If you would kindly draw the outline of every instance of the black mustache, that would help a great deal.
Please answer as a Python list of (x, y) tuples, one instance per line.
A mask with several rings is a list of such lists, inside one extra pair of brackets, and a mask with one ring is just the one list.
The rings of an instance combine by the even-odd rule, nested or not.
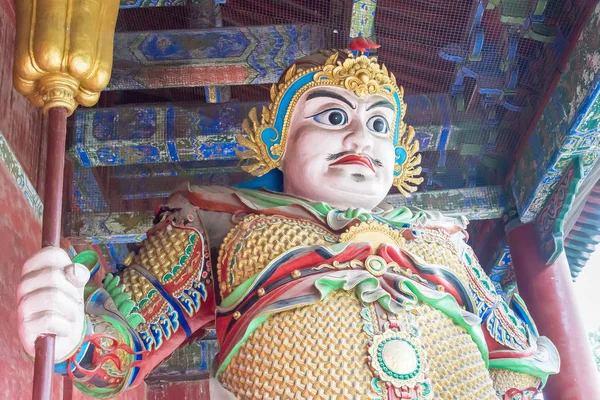
[(372, 157), (366, 154), (360, 154), (353, 151), (343, 151), (341, 152), (335, 153), (327, 155), (327, 161), (333, 161), (342, 157), (348, 155), (354, 154), (367, 157), (370, 159), (373, 164), (379, 167), (383, 167), (383, 163), (379, 160)]

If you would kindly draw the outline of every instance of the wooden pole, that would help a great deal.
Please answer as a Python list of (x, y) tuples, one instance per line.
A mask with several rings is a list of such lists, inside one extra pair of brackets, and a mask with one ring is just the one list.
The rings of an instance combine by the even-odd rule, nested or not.
[[(42, 233), (42, 247), (52, 246), (60, 247), (62, 206), (64, 170), (66, 139), (66, 124), (69, 111), (65, 108), (51, 108), (48, 112), (49, 121), (47, 155), (45, 179), (44, 202)], [(51, 334), (38, 336), (35, 343), (35, 357), (33, 387), (33, 400), (51, 400), (54, 368), (54, 350), (55, 337)]]

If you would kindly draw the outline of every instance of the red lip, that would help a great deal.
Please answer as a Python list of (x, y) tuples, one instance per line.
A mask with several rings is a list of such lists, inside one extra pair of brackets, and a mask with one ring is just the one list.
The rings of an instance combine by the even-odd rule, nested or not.
[(352, 155), (347, 155), (342, 157), (331, 164), (331, 166), (335, 165), (344, 164), (353, 164), (362, 165), (370, 168), (374, 173), (375, 171), (372, 161), (368, 157), (364, 156), (360, 156), (355, 154), (350, 154)]

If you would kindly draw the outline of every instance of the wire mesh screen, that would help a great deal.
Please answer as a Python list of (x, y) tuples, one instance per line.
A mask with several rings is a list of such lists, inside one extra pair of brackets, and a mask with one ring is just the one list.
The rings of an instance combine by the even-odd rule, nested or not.
[[(353, 10), (365, 4), (373, 8), (376, 1), (332, 0), (229, 0), (217, 6), (210, 0), (190, 0), (179, 6), (123, 9), (118, 18), (114, 79), (119, 74), (123, 89), (104, 92), (96, 109), (78, 112), (73, 122), (73, 157), (86, 166), (76, 168), (73, 193), (72, 226), (93, 224), (91, 213), (150, 211), (178, 184), (190, 180), (196, 183), (232, 185), (249, 178), (237, 167), (235, 134), (241, 132), (242, 119), (250, 108), (268, 102), (270, 83), (265, 80), (237, 81), (220, 90), (228, 90), (221, 103), (208, 105), (216, 89), (196, 84), (168, 85), (157, 70), (143, 79), (127, 70), (147, 61), (142, 51), (132, 47), (142, 42), (162, 51), (155, 64), (165, 68), (195, 68), (196, 64), (184, 60), (179, 47), (199, 43), (215, 53), (236, 43), (219, 41), (217, 36), (202, 36), (204, 43), (193, 37), (183, 44), (170, 42), (170, 34), (199, 31), (205, 35), (221, 27), (233, 32), (248, 27), (260, 27), (263, 36), (256, 36), (250, 29), (243, 40), (261, 42), (268, 26), (307, 26), (319, 35), (319, 47), (346, 48), (352, 30)], [(424, 181), (418, 191), (426, 191), (502, 184), (520, 141), (529, 128), (540, 99), (546, 92), (560, 59), (569, 43), (584, 2), (520, 0), (377, 0), (372, 39), (382, 46), (375, 54), (404, 86), (408, 111), (405, 120), (415, 127), (422, 152)], [(213, 57), (209, 51), (185, 48), (186, 53), (205, 68), (189, 77), (202, 77), (221, 65), (216, 60), (212, 67), (202, 56)], [(269, 60), (267, 56), (257, 60), (241, 60), (258, 69), (265, 67), (264, 76), (269, 76)], [(138, 39), (119, 49), (119, 35), (129, 35), (135, 32), (147, 32)], [(125, 49), (133, 54), (126, 62), (117, 60)], [(170, 152), (173, 145), (181, 151), (175, 158)], [(160, 40), (151, 41), (153, 32)]]

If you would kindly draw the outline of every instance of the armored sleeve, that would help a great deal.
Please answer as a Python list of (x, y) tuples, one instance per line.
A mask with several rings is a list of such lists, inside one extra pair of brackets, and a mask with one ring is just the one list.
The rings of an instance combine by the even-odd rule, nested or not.
[(100, 287), (90, 285), (86, 288), (85, 307), (87, 318), (87, 330), (80, 347), (67, 361), (56, 367), (56, 371), (70, 375), (79, 389), (87, 395), (100, 398), (112, 397), (141, 382), (151, 370), (198, 330), (214, 320), (215, 306), (208, 237), (197, 212), (192, 207), (180, 209), (161, 208), (154, 225), (136, 251), (131, 253), (124, 265), (118, 273), (106, 275)]

